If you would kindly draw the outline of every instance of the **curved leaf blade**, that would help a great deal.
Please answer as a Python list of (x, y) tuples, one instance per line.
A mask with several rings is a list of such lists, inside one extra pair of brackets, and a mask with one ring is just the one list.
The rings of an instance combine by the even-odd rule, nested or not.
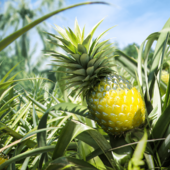
[(94, 4), (107, 4), (107, 5), (109, 4), (105, 2), (101, 2), (95, 1), (97, 2), (88, 2), (76, 4), (68, 7), (57, 10), (50, 13), (32, 22), (26, 26), (20, 29), (12, 34), (8, 36), (0, 42), (0, 51), (2, 50), (15, 40), (20, 36), (26, 32), (40, 23), (54, 15), (66, 10), (69, 9), (79, 6), (83, 5)]
[(13, 157), (2, 164), (0, 166), (0, 170), (4, 170), (2, 169), (4, 168), (10, 164), (11, 164), (17, 161), (22, 160), (25, 158), (30, 157), (28, 156), (33, 156), (41, 153), (48, 152), (52, 152), (54, 150), (55, 146), (51, 145), (53, 146), (47, 146), (34, 149), (30, 151), (28, 151)]

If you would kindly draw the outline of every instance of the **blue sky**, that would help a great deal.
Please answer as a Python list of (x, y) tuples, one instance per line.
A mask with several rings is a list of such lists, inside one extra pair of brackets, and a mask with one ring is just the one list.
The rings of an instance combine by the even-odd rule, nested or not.
[[(99, 27), (96, 32), (95, 36), (99, 35), (102, 32), (112, 26), (117, 25), (116, 27), (109, 31), (109, 33), (104, 39), (112, 38), (111, 39), (112, 42), (118, 42), (121, 49), (122, 48), (134, 42), (140, 45), (145, 39), (148, 35), (154, 32), (160, 31), (170, 16), (170, 1), (168, 0), (112, 0), (108, 0), (103, 2), (108, 2), (112, 4), (111, 6), (106, 5), (102, 5), (96, 4), (83, 6), (68, 10), (63, 12), (58, 15), (61, 17), (57, 17), (55, 21), (53, 20), (48, 23), (52, 24), (56, 24), (62, 27), (67, 27), (74, 28), (74, 21), (77, 16), (77, 18), (79, 23), (82, 29), (85, 24), (86, 26), (86, 33), (88, 33), (95, 24), (100, 20), (105, 17), (105, 19)], [(77, 3), (86, 2), (82, 0), (66, 0), (65, 6), (70, 5)]]
[[(67, 10), (52, 17), (46, 21), (50, 28), (46, 31), (55, 33), (53, 28), (55, 23), (56, 24), (62, 27), (67, 27), (74, 28), (74, 22), (77, 17), (81, 29), (85, 24), (86, 28), (86, 35), (91, 30), (93, 26), (103, 18), (105, 19), (95, 32), (94, 37), (98, 36), (100, 33), (113, 26), (118, 25), (108, 32), (108, 34), (102, 40), (108, 39), (112, 42), (117, 42), (120, 48), (122, 49), (129, 44), (136, 43), (139, 45), (147, 38), (147, 36), (154, 32), (160, 31), (166, 22), (170, 17), (170, 0), (102, 0), (113, 5), (102, 5), (100, 4), (86, 5)], [(34, 28), (27, 33), (34, 36), (31, 40), (31, 44), (32, 48), (34, 47), (36, 42), (38, 42), (38, 46), (36, 51), (33, 56), (32, 63), (35, 63), (36, 57), (40, 54), (42, 49), (42, 45), (37, 34)], [(73, 4), (85, 2), (84, 0), (65, 0), (65, 6), (73, 5)], [(39, 4), (42, 0), (30, 0), (32, 3), (32, 9)], [(1, 4), (7, 0), (0, 0)], [(53, 12), (51, 11), (46, 11), (46, 13)], [(51, 63), (49, 59), (48, 63)]]
[[(103, 5), (99, 4), (87, 5), (70, 9), (58, 14), (47, 20), (49, 27), (48, 32), (56, 33), (53, 28), (55, 23), (61, 27), (70, 27), (72, 30), (74, 27), (74, 22), (77, 17), (81, 29), (85, 24), (86, 28), (86, 36), (93, 26), (103, 18), (105, 19), (98, 28), (95, 33), (94, 38), (107, 29), (117, 24), (117, 26), (110, 30), (107, 35), (102, 40), (111, 39), (110, 42), (117, 42), (120, 48), (122, 49), (129, 44), (136, 43), (140, 46), (147, 36), (154, 32), (160, 31), (166, 22), (170, 17), (170, 0), (104, 0), (104, 2), (107, 2), (113, 5)], [(84, 0), (65, 0), (65, 6), (73, 5), (73, 4), (85, 2)], [(40, 1), (36, 1), (32, 0), (33, 4), (37, 6)], [(41, 45), (39, 42), (39, 47), (37, 52), (41, 50)], [(51, 64), (51, 58), (46, 62)], [(35, 58), (31, 61), (34, 62)], [(31, 34), (34, 34), (33, 30)], [(155, 43), (153, 47), (154, 49)]]
[[(120, 48), (123, 48), (129, 44), (136, 43), (139, 45), (143, 42), (148, 35), (154, 32), (160, 31), (167, 20), (170, 16), (170, 0), (102, 0), (113, 5), (102, 5), (100, 4), (86, 5), (67, 10), (59, 14), (54, 16), (47, 20), (49, 27), (49, 31), (54, 32), (53, 26), (56, 24), (62, 27), (67, 27), (74, 28), (74, 21), (77, 16), (77, 18), (80, 26), (82, 29), (85, 24), (86, 26), (86, 33), (88, 33), (95, 24), (103, 18), (106, 18), (103, 22), (99, 27), (96, 32), (94, 36), (96, 36), (107, 29), (115, 25), (118, 25), (111, 30), (110, 30), (108, 35), (105, 36), (104, 39), (109, 39), (110, 37), (112, 42), (118, 42)], [(73, 5), (77, 3), (86, 2), (83, 0), (65, 0), (65, 6)], [(32, 3), (32, 7), (34, 10), (34, 6), (39, 4), (42, 0), (30, 0)], [(0, 0), (1, 4), (7, 0)], [(34, 31), (33, 30), (29, 32), (33, 35)], [(48, 13), (52, 11), (47, 11)]]

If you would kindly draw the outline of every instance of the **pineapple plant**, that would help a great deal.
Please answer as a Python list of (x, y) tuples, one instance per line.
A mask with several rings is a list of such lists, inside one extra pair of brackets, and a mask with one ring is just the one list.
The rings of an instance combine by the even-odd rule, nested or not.
[[(170, 97), (169, 92), (170, 90), (169, 81), (167, 86), (160, 77), (162, 70), (162, 61), (164, 61), (166, 47), (169, 47), (170, 42), (169, 34), (170, 18), (162, 29), (169, 28), (162, 31), (151, 34), (147, 37), (140, 47), (138, 54), (138, 61), (131, 58), (119, 50), (119, 55), (115, 61), (133, 77), (139, 76), (139, 82), (144, 95), (148, 114), (147, 119), (146, 132), (136, 129), (120, 137), (116, 137), (111, 135), (100, 133), (90, 126), (85, 121), (80, 122), (69, 119), (70, 114), (66, 117), (67, 112), (87, 117), (86, 115), (87, 107), (73, 103), (59, 103), (52, 100), (49, 107), (48, 99), (46, 104), (41, 105), (37, 100), (30, 97), (25, 103), (19, 97), (18, 100), (30, 107), (23, 108), (23, 112), (18, 115), (18, 111), (16, 107), (12, 109), (17, 112), (11, 116), (10, 125), (4, 117), (1, 117), (0, 125), (3, 133), (9, 137), (5, 142), (0, 142), (1, 146), (6, 146), (0, 150), (11, 156), (9, 160), (0, 156), (0, 160), (5, 162), (0, 162), (0, 170), (7, 168), (10, 169), (9, 165), (15, 163), (17, 169), (24, 169), (28, 168), (37, 169), (49, 169), (58, 167), (64, 169), (68, 168), (79, 169), (112, 169), (121, 170), (126, 169), (131, 170), (143, 168), (148, 169), (170, 169), (169, 159), (170, 155), (169, 149), (170, 147)], [(61, 62), (60, 66), (67, 67), (69, 70), (65, 73), (69, 75), (65, 79), (67, 80), (68, 88), (77, 87), (72, 93), (82, 93), (87, 102), (89, 110), (94, 117), (105, 130), (112, 134), (120, 134), (143, 123), (145, 118), (143, 113), (146, 112), (143, 100), (139, 92), (126, 80), (122, 77), (118, 75), (112, 70), (113, 64), (110, 56), (113, 50), (108, 42), (99, 43), (99, 40), (106, 31), (93, 41), (91, 37), (93, 36), (95, 30), (100, 23), (98, 23), (91, 32), (89, 37), (84, 39), (84, 30), (82, 34), (77, 23), (75, 33), (70, 30), (64, 30), (58, 27), (58, 31), (66, 38), (59, 37), (52, 35), (63, 42), (62, 48), (68, 52), (67, 56), (59, 53), (51, 51), (52, 55), (57, 57), (57, 62)], [(31, 108), (31, 101), (44, 112), (42, 118), (33, 124), (28, 121), (30, 117), (24, 116), (24, 120), (19, 116), (24, 112), (26, 116), (31, 113), (26, 109)], [(4, 82), (4, 77), (0, 84), (2, 89), (1, 100), (2, 102), (9, 89), (6, 87), (15, 81)], [(151, 62), (151, 67), (147, 67), (148, 54), (154, 41), (158, 41)], [(48, 130), (58, 127), (63, 129), (55, 134), (53, 130), (50, 134)], [(9, 102), (2, 103), (1, 113), (4, 113), (6, 107)], [(37, 132), (38, 129), (37, 140), (32, 134)], [(18, 139), (26, 140), (18, 145)], [(15, 123), (15, 128), (11, 127), (11, 122)], [(57, 114), (59, 111), (63, 111), (63, 115)], [(14, 35), (11, 35), (7, 38), (13, 39)], [(124, 123), (127, 118), (130, 124)], [(48, 128), (45, 133), (43, 128)], [(62, 119), (62, 122), (57, 121), (58, 119)], [(133, 144), (138, 143), (136, 148)], [(55, 95), (51, 96), (55, 99)], [(63, 122), (67, 122), (64, 126)], [(8, 116), (8, 112), (5, 113)], [(128, 149), (126, 143), (128, 143)], [(129, 101), (129, 103), (124, 102)]]
[[(120, 135), (127, 131), (138, 127), (144, 123), (146, 110), (144, 101), (141, 95), (136, 88), (132, 86), (130, 82), (121, 76), (115, 73), (113, 69), (114, 65), (113, 60), (113, 54), (114, 48), (110, 45), (113, 45), (107, 40), (100, 42), (100, 40), (103, 36), (109, 29), (99, 35), (96, 39), (92, 40), (93, 35), (98, 26), (100, 25), (103, 20), (99, 21), (93, 28), (91, 32), (84, 38), (85, 27), (82, 32), (79, 26), (77, 20), (75, 20), (75, 28), (74, 33), (70, 28), (66, 29), (56, 26), (57, 31), (62, 37), (49, 33), (47, 33), (60, 41), (63, 45), (58, 45), (68, 54), (66, 55), (56, 51), (49, 51), (49, 55), (55, 57), (54, 62), (60, 63), (52, 65), (57, 66), (68, 68), (65, 72), (67, 75), (64, 79), (68, 88), (76, 87), (72, 92), (78, 94), (76, 95), (82, 94), (86, 101), (88, 106), (89, 112), (102, 128), (108, 133), (115, 135)], [(49, 41), (52, 43), (57, 43), (54, 41)]]

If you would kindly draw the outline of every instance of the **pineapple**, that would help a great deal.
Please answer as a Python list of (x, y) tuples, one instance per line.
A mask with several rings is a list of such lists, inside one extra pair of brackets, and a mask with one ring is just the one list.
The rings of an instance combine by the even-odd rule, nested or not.
[(161, 79), (164, 83), (168, 84), (169, 78), (169, 73), (167, 71), (163, 70), (162, 69)]
[(7, 161), (8, 160), (7, 156), (2, 153), (0, 153), (0, 165)]
[[(134, 86), (133, 88), (129, 81), (122, 77), (116, 74), (113, 69), (113, 53), (114, 49), (108, 39), (102, 42), (98, 42), (101, 38), (109, 29), (104, 32), (92, 41), (92, 37), (96, 29), (100, 24), (104, 20), (102, 20), (94, 26), (91, 32), (84, 39), (84, 27), (82, 33), (77, 21), (75, 19), (75, 31), (73, 32), (70, 28), (64, 29), (56, 25), (57, 32), (62, 36), (60, 37), (53, 34), (47, 33), (60, 41), (63, 45), (58, 45), (68, 54), (65, 55), (55, 51), (49, 51), (49, 55), (54, 56), (56, 59), (53, 61), (59, 63), (58, 65), (54, 64), (53, 65), (67, 68), (65, 80), (67, 81), (67, 88), (75, 87), (72, 93), (78, 92), (78, 94), (82, 93), (83, 97), (86, 98), (87, 103), (89, 110), (89, 112), (103, 129), (108, 133), (115, 135), (120, 135), (126, 131), (132, 129), (141, 125), (145, 120), (145, 104), (140, 94)], [(55, 42), (50, 40), (51, 43), (57, 43)]]

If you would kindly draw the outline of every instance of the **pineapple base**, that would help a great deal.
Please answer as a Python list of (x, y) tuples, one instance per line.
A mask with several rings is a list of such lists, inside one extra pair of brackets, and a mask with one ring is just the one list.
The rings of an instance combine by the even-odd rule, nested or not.
[(96, 87), (95, 89), (88, 98), (87, 100), (90, 112), (101, 127), (108, 133), (115, 135), (119, 135), (123, 133), (128, 130), (138, 127), (145, 122), (145, 112), (146, 114), (145, 104), (140, 94), (135, 87), (132, 88), (128, 81), (120, 76), (114, 75), (102, 80)]

